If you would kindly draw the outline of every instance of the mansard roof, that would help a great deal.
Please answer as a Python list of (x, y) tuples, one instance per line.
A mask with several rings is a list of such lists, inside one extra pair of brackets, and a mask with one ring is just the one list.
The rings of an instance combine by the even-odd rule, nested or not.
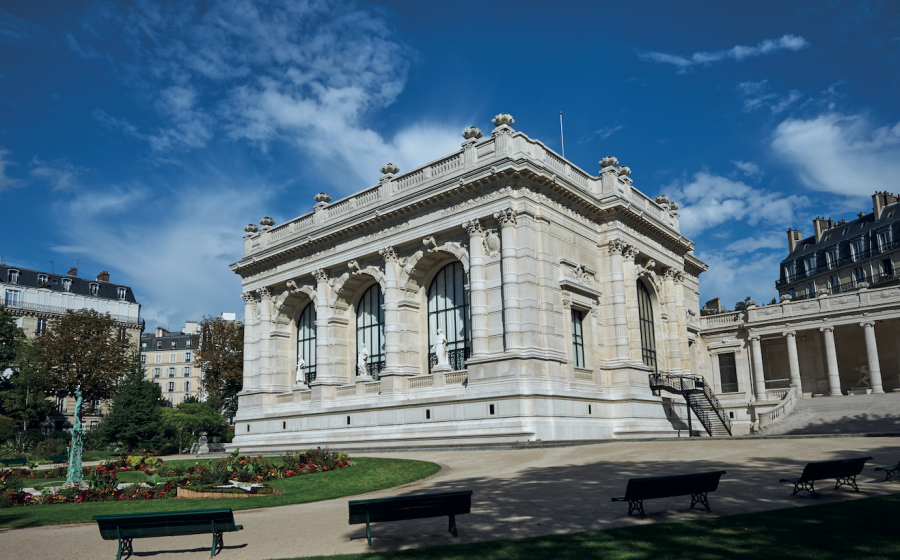
[(886, 227), (891, 227), (900, 222), (900, 202), (883, 207), (882, 212), (882, 219), (876, 220), (873, 212), (860, 216), (855, 219), (835, 224), (833, 228), (826, 229), (821, 240), (816, 242), (814, 234), (799, 241), (793, 250), (783, 259), (783, 263), (815, 254), (818, 251), (856, 239), (865, 234)]
[[(129, 286), (97, 280), (90, 280), (82, 278), (39, 271), (0, 263), (0, 283), (10, 284), (9, 270), (19, 271), (17, 286), (48, 289), (55, 292), (86, 296), (132, 303), (137, 303), (132, 290)], [(62, 279), (71, 279), (71, 290), (63, 289)], [(118, 288), (126, 288), (125, 300), (120, 300), (118, 294)], [(41, 275), (46, 276), (49, 286), (40, 286), (39, 279)], [(98, 288), (97, 296), (91, 293), (91, 284), (96, 284)]]

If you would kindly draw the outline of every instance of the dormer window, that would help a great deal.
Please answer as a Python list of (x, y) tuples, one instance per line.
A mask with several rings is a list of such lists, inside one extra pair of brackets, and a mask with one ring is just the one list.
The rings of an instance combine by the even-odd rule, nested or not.
[(845, 228), (847, 227), (843, 228), (841, 235), (845, 235), (847, 232), (849, 228)]
[(162, 341), (157, 341), (157, 349), (161, 349), (162, 347)]
[(894, 215), (894, 211), (892, 210), (887, 214), (886, 218), (890, 218)]
[[(171, 348), (174, 349), (176, 348), (176, 341), (171, 341)], [(173, 355), (174, 357), (174, 354)]]
[(126, 296), (126, 288), (120, 287), (117, 289), (118, 295), (118, 299), (121, 300), (125, 300)]
[(64, 291), (69, 292), (71, 291), (71, 287), (72, 281), (68, 278), (64, 278), (62, 281), (62, 286)]
[(90, 283), (90, 294), (93, 296), (98, 296), (99, 292), (99, 284), (94, 283)]
[(43, 274), (39, 274), (38, 277), (38, 284), (40, 288), (48, 288), (50, 287), (49, 278), (47, 275)]
[(9, 269), (8, 272), (8, 282), (11, 284), (18, 284), (19, 282), (19, 270)]

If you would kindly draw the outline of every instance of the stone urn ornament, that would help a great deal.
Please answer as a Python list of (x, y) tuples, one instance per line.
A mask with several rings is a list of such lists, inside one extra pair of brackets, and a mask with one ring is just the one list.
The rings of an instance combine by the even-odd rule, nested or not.
[(613, 156), (607, 156), (599, 161), (602, 168), (606, 168), (613, 167), (617, 166), (619, 162), (617, 158)]
[(250, 223), (244, 227), (244, 231), (248, 233), (255, 233), (258, 231), (258, 227), (254, 224)]
[(399, 173), (399, 168), (392, 163), (388, 163), (379, 168), (383, 175), (393, 175)]
[(492, 119), (492, 123), (497, 127), (505, 125), (510, 126), (515, 123), (514, 118), (509, 114), (504, 112), (496, 116)]
[(478, 128), (474, 126), (470, 126), (463, 130), (461, 134), (465, 140), (475, 140), (479, 139), (483, 137), (482, 131)]
[(272, 218), (267, 216), (263, 218), (259, 221), (260, 225), (268, 227), (275, 225), (276, 221)]

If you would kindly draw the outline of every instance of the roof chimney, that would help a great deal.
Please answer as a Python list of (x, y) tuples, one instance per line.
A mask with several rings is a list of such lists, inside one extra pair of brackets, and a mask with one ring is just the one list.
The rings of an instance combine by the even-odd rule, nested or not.
[(70, 268), (67, 274), (68, 276), (77, 277), (77, 275), (78, 269), (75, 267), (71, 267), (73, 268)]
[(824, 218), (820, 217), (816, 217), (814, 220), (814, 224), (815, 238), (816, 243), (820, 242), (824, 232), (827, 228), (827, 222)]
[(788, 236), (789, 252), (793, 252), (798, 242), (802, 239), (802, 235), (800, 230), (794, 230), (789, 228), (787, 231)]
[(835, 227), (835, 220), (831, 219), (833, 218), (828, 218), (827, 223), (827, 229), (831, 229)]
[(102, 271), (97, 277), (97, 281), (108, 282), (109, 282), (109, 272), (107, 271)]

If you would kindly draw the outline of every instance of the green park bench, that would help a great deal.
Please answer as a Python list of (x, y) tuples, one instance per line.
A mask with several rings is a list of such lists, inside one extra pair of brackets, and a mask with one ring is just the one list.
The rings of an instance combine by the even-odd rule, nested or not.
[(470, 513), (472, 491), (451, 492), (377, 499), (349, 501), (349, 525), (366, 523), (366, 534), (369, 546), (371, 546), (370, 523), (449, 516), (449, 530), (454, 537), (458, 537), (455, 516)]
[(68, 456), (66, 455), (54, 455), (49, 457), (50, 461), (51, 461), (55, 463), (63, 463), (68, 462)]
[(884, 471), (886, 474), (885, 482), (889, 480), (895, 475), (900, 474), (900, 462), (896, 463), (898, 464), (877, 467), (873, 470), (878, 471)]
[(119, 540), (117, 560), (121, 560), (123, 552), (129, 555), (133, 554), (132, 540), (136, 538), (163, 537), (212, 533), (211, 557), (215, 556), (224, 545), (222, 536), (224, 532), (232, 532), (242, 530), (242, 526), (235, 524), (233, 513), (230, 508), (223, 509), (188, 510), (133, 514), (109, 515), (95, 515), (92, 519), (97, 522), (103, 540)]
[(789, 482), (794, 484), (794, 490), (791, 497), (802, 491), (806, 491), (818, 498), (814, 485), (814, 481), (821, 480), (836, 479), (834, 490), (845, 484), (851, 486), (855, 491), (859, 491), (855, 479), (862, 471), (866, 462), (873, 457), (858, 458), (815, 462), (808, 463), (804, 468), (800, 477), (779, 479), (779, 482)]
[(20, 458), (4, 459), (0, 459), (0, 462), (2, 462), (3, 466), (7, 467), (14, 466), (24, 466), (27, 462), (27, 458), (22, 457)]
[(708, 501), (707, 493), (717, 490), (720, 477), (727, 471), (716, 471), (711, 472), (680, 475), (629, 479), (624, 497), (613, 497), (612, 502), (627, 501), (629, 505), (628, 516), (637, 510), (644, 519), (646, 517), (643, 507), (643, 500), (691, 495), (691, 508), (700, 503), (706, 507), (707, 512), (711, 512)]

